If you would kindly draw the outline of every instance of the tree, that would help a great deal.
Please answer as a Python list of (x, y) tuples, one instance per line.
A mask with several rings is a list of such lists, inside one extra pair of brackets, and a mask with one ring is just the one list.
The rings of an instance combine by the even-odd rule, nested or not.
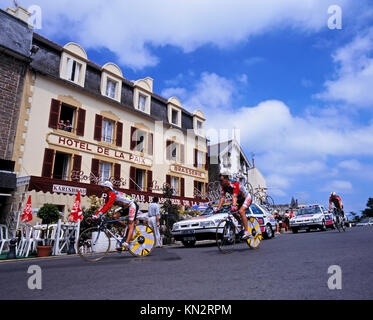
[(296, 203), (294, 197), (292, 197), (291, 201), (290, 208), (293, 209), (296, 207)]
[(362, 211), (363, 216), (368, 217), (373, 217), (373, 198), (369, 198), (367, 204), (366, 203), (367, 208), (366, 209)]

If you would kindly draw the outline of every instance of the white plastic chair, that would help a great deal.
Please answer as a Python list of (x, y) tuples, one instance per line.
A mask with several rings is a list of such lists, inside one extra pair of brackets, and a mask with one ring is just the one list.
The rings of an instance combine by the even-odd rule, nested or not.
[(9, 238), (8, 229), (6, 225), (0, 225), (0, 254), (1, 254), (5, 246), (5, 244), (9, 244), (9, 243), (11, 239)]
[(23, 256), (27, 257), (29, 253), (33, 241), (32, 238), (32, 227), (29, 225), (25, 224), (21, 224), (19, 228), (20, 232), (20, 241), (18, 242), (17, 249), (17, 253), (19, 256)]

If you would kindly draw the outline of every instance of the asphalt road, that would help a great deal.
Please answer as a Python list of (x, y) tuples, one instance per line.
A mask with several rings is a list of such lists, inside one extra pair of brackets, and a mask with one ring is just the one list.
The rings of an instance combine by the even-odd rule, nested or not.
[[(229, 255), (222, 255), (214, 244), (204, 244), (188, 249), (178, 246), (157, 249), (147, 258), (134, 258), (128, 254), (112, 254), (99, 263), (89, 263), (82, 261), (78, 256), (29, 261), (6, 262), (0, 263), (0, 300), (17, 299), (43, 300), (80, 299), (171, 300), (223, 300), (288, 299), (292, 300), (319, 299), (373, 299), (373, 227), (349, 228), (345, 234), (335, 231), (292, 234), (282, 234), (273, 239), (264, 241), (258, 250), (251, 250), (244, 244), (238, 245), (236, 251)], [(42, 290), (29, 290), (27, 284), (30, 275), (26, 272), (31, 265), (40, 266), (42, 271)], [(342, 290), (332, 290), (328, 289), (328, 268), (333, 265), (340, 266), (342, 273)]]

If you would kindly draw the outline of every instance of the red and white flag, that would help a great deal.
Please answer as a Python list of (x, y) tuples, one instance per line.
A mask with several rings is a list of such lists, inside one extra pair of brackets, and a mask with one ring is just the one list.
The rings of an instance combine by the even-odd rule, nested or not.
[(69, 221), (77, 222), (78, 221), (82, 221), (83, 219), (83, 213), (81, 208), (80, 191), (78, 191), (78, 193), (72, 209), (69, 219)]
[(33, 219), (32, 215), (31, 200), (31, 196), (30, 194), (25, 208), (21, 217), (20, 216), (22, 222), (29, 222)]

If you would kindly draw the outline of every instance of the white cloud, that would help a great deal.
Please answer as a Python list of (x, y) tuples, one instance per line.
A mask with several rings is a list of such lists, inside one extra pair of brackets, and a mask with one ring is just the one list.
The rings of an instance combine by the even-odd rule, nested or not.
[(352, 183), (348, 181), (340, 180), (335, 180), (329, 183), (320, 190), (322, 191), (331, 193), (330, 192), (342, 193), (351, 193), (353, 189)]
[[(87, 49), (92, 48), (107, 48), (116, 54), (121, 64), (134, 68), (142, 68), (146, 66), (154, 66), (159, 62), (159, 58), (151, 51), (151, 47), (176, 46), (186, 52), (190, 52), (206, 44), (211, 44), (221, 48), (229, 48), (233, 45), (248, 41), (250, 37), (262, 34), (271, 30), (288, 27), (300, 32), (316, 32), (326, 27), (328, 18), (327, 9), (330, 5), (339, 4), (346, 10), (353, 1), (349, 0), (316, 0), (310, 1), (288, 0), (264, 0), (258, 1), (236, 0), (227, 1), (223, 0), (184, 0), (132, 1), (114, 0), (107, 2), (100, 0), (61, 0), (57, 1), (43, 0), (26, 0), (21, 4), (26, 7), (30, 5), (40, 5), (42, 9), (43, 25), (42, 33), (49, 37), (66, 38), (74, 39)], [(10, 6), (12, 1), (7, 1)]]
[(315, 96), (318, 98), (328, 100), (341, 101), (360, 107), (371, 107), (373, 103), (373, 92), (372, 88), (373, 78), (373, 28), (370, 28), (361, 35), (356, 36), (354, 40), (341, 49), (337, 50), (333, 57), (334, 62), (338, 65), (338, 69), (334, 79), (325, 82), (325, 91)]
[(339, 163), (338, 165), (340, 168), (349, 170), (354, 171), (360, 170), (362, 167), (362, 166), (359, 161), (358, 161), (354, 159), (352, 160), (346, 160)]

